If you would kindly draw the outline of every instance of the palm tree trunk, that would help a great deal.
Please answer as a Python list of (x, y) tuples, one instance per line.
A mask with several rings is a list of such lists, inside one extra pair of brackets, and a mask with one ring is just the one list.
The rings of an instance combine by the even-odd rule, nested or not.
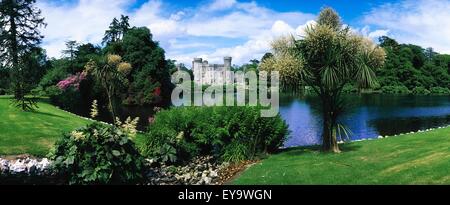
[(112, 97), (109, 91), (107, 91), (108, 100), (109, 104), (109, 108), (111, 112), (112, 119), (113, 125), (116, 125), (116, 114), (115, 116), (114, 106), (112, 101)]
[(323, 123), (322, 144), (322, 150), (326, 152), (330, 152), (339, 153), (340, 151), (337, 141), (337, 131), (336, 133), (337, 121), (336, 117), (333, 113), (335, 112), (333, 108), (333, 104), (331, 100), (327, 100), (323, 101)]

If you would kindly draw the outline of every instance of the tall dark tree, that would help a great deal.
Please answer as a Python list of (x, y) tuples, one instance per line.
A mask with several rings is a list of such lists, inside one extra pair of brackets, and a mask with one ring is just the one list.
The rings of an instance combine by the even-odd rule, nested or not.
[(110, 25), (108, 30), (105, 31), (105, 34), (102, 42), (103, 44), (107, 44), (115, 42), (119, 39), (119, 32), (120, 24), (116, 17), (114, 18)]
[(119, 30), (120, 34), (120, 38), (124, 38), (123, 37), (128, 31), (130, 29), (129, 18), (128, 16), (121, 15), (119, 26), (120, 28)]
[(65, 43), (66, 45), (66, 49), (62, 51), (63, 55), (65, 55), (68, 59), (70, 63), (70, 66), (71, 72), (74, 72), (74, 61), (75, 59), (78, 46), (78, 43), (76, 41), (70, 40)]
[(425, 57), (426, 55), (427, 60), (431, 61), (437, 54), (432, 47), (428, 47), (430, 48), (426, 48), (425, 53)]
[(102, 44), (108, 44), (116, 42), (121, 40), (123, 37), (128, 31), (130, 29), (129, 18), (128, 16), (121, 15), (120, 20), (116, 18), (114, 18), (109, 27), (109, 28), (105, 33)]
[(4, 64), (11, 69), (11, 79), (14, 92), (14, 98), (18, 105), (24, 110), (30, 110), (35, 104), (31, 99), (27, 99), (26, 96), (30, 91), (30, 87), (26, 84), (24, 75), (27, 71), (26, 62), (21, 62), (21, 58), (26, 61), (26, 55), (28, 55), (31, 49), (36, 47), (41, 41), (43, 37), (40, 33), (40, 28), (46, 26), (40, 10), (34, 6), (36, 0), (2, 0), (0, 3), (0, 58), (3, 63)]

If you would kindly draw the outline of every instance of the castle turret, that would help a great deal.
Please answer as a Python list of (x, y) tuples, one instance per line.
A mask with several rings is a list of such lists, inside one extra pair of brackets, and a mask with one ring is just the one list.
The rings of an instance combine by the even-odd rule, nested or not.
[(199, 84), (203, 83), (202, 82), (202, 64), (203, 59), (201, 58), (194, 58), (194, 59), (193, 63), (192, 68), (194, 75), (194, 81)]
[(223, 79), (224, 77), (223, 82), (226, 84), (233, 83), (233, 79), (231, 74), (229, 73), (231, 70), (232, 57), (231, 57), (227, 56), (229, 57), (224, 57), (224, 68)]
[(226, 70), (230, 70), (231, 69), (232, 57), (224, 57), (224, 67)]

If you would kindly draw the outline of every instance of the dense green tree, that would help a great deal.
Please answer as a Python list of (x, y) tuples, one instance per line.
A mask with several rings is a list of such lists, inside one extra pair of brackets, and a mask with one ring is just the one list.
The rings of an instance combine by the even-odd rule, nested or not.
[(88, 44), (83, 44), (79, 45), (75, 51), (74, 68), (73, 73), (81, 72), (88, 61), (89, 62), (91, 59), (97, 61), (101, 58), (102, 54), (102, 52), (101, 48), (90, 43), (86, 43)]
[(174, 65), (168, 62), (165, 58), (165, 51), (159, 46), (158, 42), (153, 41), (153, 36), (148, 28), (143, 27), (141, 28), (132, 28), (126, 33), (122, 41), (111, 44), (104, 50), (109, 53), (114, 53), (123, 56), (124, 60), (132, 64), (133, 70), (129, 78), (130, 84), (122, 98), (125, 104), (138, 105), (151, 104), (160, 102), (165, 103), (170, 99), (170, 96), (173, 86), (170, 80), (170, 70), (174, 68)]
[[(386, 36), (380, 37), (380, 46), (386, 50), (387, 56), (385, 66), (377, 72), (381, 88), (385, 87), (390, 89), (381, 89), (384, 90), (391, 90), (391, 88), (397, 88), (403, 92), (414, 91), (424, 91), (423, 93), (413, 92), (415, 94), (428, 94), (433, 87), (441, 87), (445, 88), (450, 86), (449, 68), (450, 66), (448, 58), (435, 52), (432, 48), (425, 49), (419, 46), (410, 44), (399, 44), (393, 39)], [(404, 89), (405, 86), (408, 89)]]
[(24, 74), (25, 78), (29, 85), (33, 88), (37, 87), (41, 79), (45, 74), (51, 67), (51, 65), (46, 54), (46, 52), (43, 48), (36, 47), (31, 50), (23, 57), (24, 59), (25, 67), (27, 68), (27, 72)]
[(258, 69), (260, 62), (260, 61), (256, 59), (253, 59), (249, 61), (249, 63), (244, 64), (236, 69), (236, 71), (241, 71), (245, 72), (254, 71), (256, 73), (258, 73)]
[(36, 7), (34, 5), (36, 0), (1, 0), (0, 5), (0, 59), (10, 70), (12, 85), (14, 92), (14, 98), (19, 107), (25, 110), (32, 109), (35, 105), (32, 100), (27, 98), (26, 95), (31, 91), (32, 87), (28, 84), (27, 84), (25, 75), (28, 71), (29, 67), (27, 67), (28, 61), (33, 49), (40, 43), (43, 37), (38, 29), (45, 26), (44, 19), (41, 15), (41, 11)]
[(383, 36), (379, 38), (380, 46), (384, 48), (385, 49), (390, 49), (394, 50), (398, 49), (399, 45), (399, 43), (393, 39), (386, 36)]
[(383, 66), (385, 55), (384, 50), (376, 45), (370, 40), (352, 33), (349, 28), (344, 28), (339, 16), (332, 8), (325, 8), (321, 12), (317, 21), (318, 24), (307, 28), (305, 38), (297, 41), (292, 38), (283, 38), (273, 43), (272, 48), (274, 55), (272, 60), (264, 60), (261, 66), (261, 70), (274, 71), (279, 71), (283, 87), (299, 87), (299, 85), (306, 85), (312, 88), (319, 97), (321, 102), (321, 110), (323, 123), (322, 144), (324, 151), (340, 152), (337, 139), (348, 133), (348, 129), (343, 125), (339, 123), (339, 118), (345, 108), (341, 95), (344, 86), (349, 83), (356, 83), (359, 88), (367, 88), (374, 87), (377, 83), (376, 81), (375, 70)]

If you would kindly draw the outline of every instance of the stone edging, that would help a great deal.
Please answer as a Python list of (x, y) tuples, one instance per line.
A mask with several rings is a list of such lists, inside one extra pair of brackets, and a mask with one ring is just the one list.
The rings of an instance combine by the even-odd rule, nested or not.
[(0, 158), (0, 174), (18, 174), (37, 175), (41, 175), (45, 173), (49, 168), (51, 163), (47, 158), (39, 159), (35, 159), (28, 157), (25, 158), (13, 160), (9, 160)]
[[(369, 141), (374, 140), (385, 139), (387, 138), (401, 136), (411, 134), (421, 133), (428, 132), (441, 129), (450, 128), (450, 125), (446, 125), (448, 126), (444, 126), (433, 128), (422, 130), (417, 131), (415, 132), (403, 133), (395, 135), (389, 136), (381, 136), (381, 135), (376, 138), (365, 138), (357, 140), (353, 140), (348, 143), (350, 143), (354, 142)], [(340, 141), (339, 143), (341, 144), (346, 142)]]

